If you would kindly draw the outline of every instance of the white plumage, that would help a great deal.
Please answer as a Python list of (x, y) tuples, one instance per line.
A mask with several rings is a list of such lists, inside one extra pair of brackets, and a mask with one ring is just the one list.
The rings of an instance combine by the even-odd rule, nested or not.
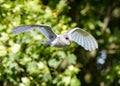
[(78, 44), (82, 46), (85, 50), (87, 50), (91, 51), (96, 49), (97, 47), (98, 49), (98, 44), (92, 35), (84, 30), (80, 28), (74, 28), (71, 30), (63, 34), (57, 35), (53, 32), (50, 26), (46, 25), (23, 25), (25, 26), (20, 26), (13, 29), (12, 31), (15, 35), (16, 34), (24, 32), (35, 29), (39, 30), (48, 40), (44, 42), (41, 42), (45, 45), (49, 45), (57, 47), (63, 47), (67, 45), (70, 45), (72, 41), (74, 41)]

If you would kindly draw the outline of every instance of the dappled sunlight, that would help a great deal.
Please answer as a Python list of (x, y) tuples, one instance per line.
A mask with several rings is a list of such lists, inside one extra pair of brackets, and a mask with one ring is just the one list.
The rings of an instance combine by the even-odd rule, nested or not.
[[(97, 0), (39, 0), (0, 0), (0, 86), (120, 86), (120, 24), (119, 26), (120, 20), (120, 9), (119, 7), (120, 1), (115, 1), (103, 0), (105, 1)], [(24, 25), (39, 25), (43, 24), (51, 26), (53, 30), (56, 34), (61, 34), (73, 29), (73, 28), (78, 27), (90, 33), (96, 40), (98, 44), (98, 49), (91, 51), (87, 51), (82, 47), (78, 45), (73, 41), (70, 46), (59, 48), (54, 47), (50, 46), (44, 46), (41, 42), (46, 41), (46, 36), (42, 35), (40, 31), (34, 30), (19, 34), (13, 34), (12, 32), (13, 28)], [(91, 40), (88, 39), (87, 43), (82, 44), (88, 47), (93, 47), (94, 45), (91, 46)], [(86, 37), (83, 41), (87, 41)]]

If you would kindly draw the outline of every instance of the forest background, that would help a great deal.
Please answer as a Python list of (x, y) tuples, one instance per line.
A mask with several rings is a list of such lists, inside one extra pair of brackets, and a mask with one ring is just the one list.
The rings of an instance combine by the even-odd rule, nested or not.
[[(0, 86), (120, 86), (120, 0), (0, 0)], [(45, 47), (40, 42), (46, 39), (40, 32), (35, 30), (20, 34), (16, 35), (11, 32), (14, 27), (22, 25), (26, 25), (27, 24), (45, 24), (50, 25), (57, 34), (65, 32), (75, 27), (79, 27), (89, 32), (94, 36), (97, 41), (99, 45), (98, 49), (92, 52), (86, 51), (80, 46), (75, 43), (65, 48)]]

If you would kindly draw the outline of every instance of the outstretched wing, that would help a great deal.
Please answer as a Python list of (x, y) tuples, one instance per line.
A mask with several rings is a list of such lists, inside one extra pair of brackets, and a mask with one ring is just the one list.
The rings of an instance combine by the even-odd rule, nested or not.
[(90, 51), (95, 49), (98, 48), (98, 44), (92, 35), (84, 30), (79, 28), (75, 28), (73, 29), (68, 32), (69, 36), (69, 39), (76, 42), (77, 43), (87, 50), (89, 50)]
[(16, 34), (24, 32), (35, 29), (39, 30), (47, 39), (52, 39), (52, 40), (56, 38), (57, 36), (52, 30), (50, 26), (46, 25), (25, 25), (23, 26), (19, 26), (13, 29), (12, 31), (15, 35)]

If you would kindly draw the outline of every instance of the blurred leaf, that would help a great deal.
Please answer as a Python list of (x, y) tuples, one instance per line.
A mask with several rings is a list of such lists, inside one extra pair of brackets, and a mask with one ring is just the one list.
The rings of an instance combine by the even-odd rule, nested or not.
[(31, 73), (29, 74), (39, 73), (38, 67), (36, 62), (34, 60), (33, 62), (29, 62), (27, 65), (27, 72)]
[(81, 84), (77, 77), (75, 76), (71, 79), (70, 84), (70, 86), (75, 86), (73, 85), (77, 86), (81, 86)]
[(56, 59), (50, 59), (48, 62), (48, 64), (49, 66), (54, 68), (58, 68), (59, 64), (60, 66), (61, 61), (57, 61)]
[(73, 54), (68, 54), (67, 59), (69, 64), (76, 64), (76, 56)]
[(6, 47), (2, 45), (0, 45), (0, 56), (5, 56), (7, 54)]

